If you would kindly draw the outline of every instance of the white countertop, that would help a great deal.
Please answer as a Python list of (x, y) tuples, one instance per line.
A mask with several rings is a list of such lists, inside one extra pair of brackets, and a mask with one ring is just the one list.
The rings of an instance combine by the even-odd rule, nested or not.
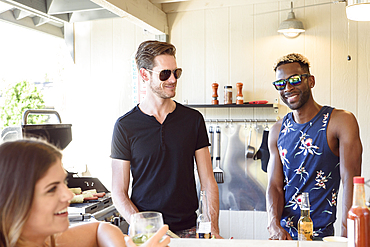
[(227, 239), (187, 239), (183, 238), (183, 239), (172, 238), (169, 246), (172, 247), (225, 247), (256, 247), (254, 246), (263, 247), (347, 247), (347, 243), (338, 243), (318, 241), (294, 241), (284, 240), (279, 241), (267, 240), (251, 240), (231, 239), (233, 240)]

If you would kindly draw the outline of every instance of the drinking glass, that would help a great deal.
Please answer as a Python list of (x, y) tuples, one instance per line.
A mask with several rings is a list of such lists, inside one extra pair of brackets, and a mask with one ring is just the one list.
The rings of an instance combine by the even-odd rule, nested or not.
[(131, 215), (131, 219), (129, 231), (129, 234), (133, 241), (136, 245), (140, 245), (144, 243), (160, 229), (163, 225), (163, 218), (161, 213), (157, 212), (149, 211), (145, 211), (147, 212), (142, 212), (134, 214)]

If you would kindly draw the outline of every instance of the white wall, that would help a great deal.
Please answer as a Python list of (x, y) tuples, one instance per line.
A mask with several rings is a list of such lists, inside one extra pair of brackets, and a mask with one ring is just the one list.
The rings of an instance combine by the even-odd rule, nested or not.
[[(306, 33), (294, 39), (288, 39), (277, 33), (279, 23), (287, 18), (287, 11), (257, 15), (255, 14), (289, 8), (290, 1), (266, 3), (247, 4), (243, 1), (224, 1), (215, 7), (168, 13), (170, 40), (178, 49), (177, 60), (178, 66), (183, 68), (184, 73), (178, 84), (176, 100), (180, 102), (186, 100), (190, 103), (211, 103), (211, 84), (217, 80), (222, 90), (224, 85), (232, 85), (236, 96), (235, 86), (236, 82), (243, 82), (244, 101), (263, 99), (273, 102), (279, 96), (271, 84), (274, 79), (272, 68), (275, 59), (290, 52), (298, 52), (308, 57), (312, 65), (311, 72), (316, 78), (316, 85), (313, 91), (314, 97), (318, 103), (352, 111), (358, 118), (364, 150), (363, 159), (363, 176), (370, 180), (370, 170), (366, 163), (369, 157), (370, 134), (367, 125), (370, 118), (367, 113), (369, 104), (370, 38), (370, 22), (359, 23), (348, 21), (345, 15), (345, 4), (330, 4), (294, 10), (297, 17), (305, 23)], [(123, 19), (114, 19), (75, 24), (76, 52), (76, 64), (79, 75), (73, 83), (75, 89), (68, 95), (69, 111), (69, 122), (73, 123), (74, 146), (80, 148), (80, 156), (88, 157), (88, 164), (93, 176), (98, 176), (106, 184), (110, 184), (110, 165), (109, 161), (111, 133), (115, 120), (133, 107), (132, 100), (131, 57), (140, 42), (154, 37)], [(221, 232), (226, 237), (263, 239), (267, 237), (266, 228), (261, 226), (267, 224), (266, 215), (250, 212), (242, 212), (243, 216), (235, 218), (233, 212), (221, 212), (222, 223)], [(284, 116), (289, 110), (281, 104), (277, 115), (272, 109), (228, 109), (220, 111), (213, 109), (200, 109), (206, 118), (244, 118), (273, 119)], [(296, 0), (293, 5), (300, 6), (327, 2), (326, 0)], [(352, 55), (352, 61), (347, 61), (347, 54)], [(223, 91), (218, 89), (221, 100)], [(254, 147), (260, 141), (255, 138)], [(253, 225), (254, 233), (249, 231)], [(337, 235), (340, 228), (337, 223)], [(369, 189), (366, 194), (370, 196)], [(239, 219), (239, 225), (235, 219)]]

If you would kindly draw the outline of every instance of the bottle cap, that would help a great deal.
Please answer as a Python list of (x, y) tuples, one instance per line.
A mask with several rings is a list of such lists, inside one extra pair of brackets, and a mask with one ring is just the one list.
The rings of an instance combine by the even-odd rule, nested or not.
[(232, 88), (232, 86), (227, 85), (225, 86), (223, 87), (225, 88)]
[(364, 184), (364, 177), (356, 176), (354, 177), (353, 178), (353, 183), (356, 184)]

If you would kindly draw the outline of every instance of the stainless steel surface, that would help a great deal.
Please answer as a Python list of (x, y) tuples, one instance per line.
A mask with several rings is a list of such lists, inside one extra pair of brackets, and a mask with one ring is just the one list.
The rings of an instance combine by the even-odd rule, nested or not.
[(115, 206), (112, 204), (107, 207), (95, 212), (95, 213), (92, 214), (94, 218), (99, 219), (104, 216), (115, 210)]
[(80, 221), (89, 220), (92, 216), (92, 215), (88, 213), (86, 214), (68, 214), (68, 218), (70, 222), (73, 221)]
[(94, 213), (96, 213), (113, 205), (113, 202), (109, 192), (102, 198), (98, 198), (98, 200), (90, 202), (70, 204), (68, 208), (68, 212), (74, 214), (84, 214), (88, 213), (92, 214), (95, 218)]
[[(210, 123), (208, 122), (206, 127), (218, 125), (220, 128), (222, 135), (220, 150), (221, 162), (221, 166), (224, 172), (224, 183), (218, 184), (220, 197), (220, 210), (249, 210), (266, 211), (266, 204), (265, 193), (267, 185), (267, 177), (266, 173), (262, 171), (260, 160), (247, 159), (245, 153), (245, 148), (247, 144), (247, 141), (245, 137), (249, 130), (244, 128), (244, 122)], [(253, 137), (250, 144), (261, 144), (263, 128), (253, 128)]]

